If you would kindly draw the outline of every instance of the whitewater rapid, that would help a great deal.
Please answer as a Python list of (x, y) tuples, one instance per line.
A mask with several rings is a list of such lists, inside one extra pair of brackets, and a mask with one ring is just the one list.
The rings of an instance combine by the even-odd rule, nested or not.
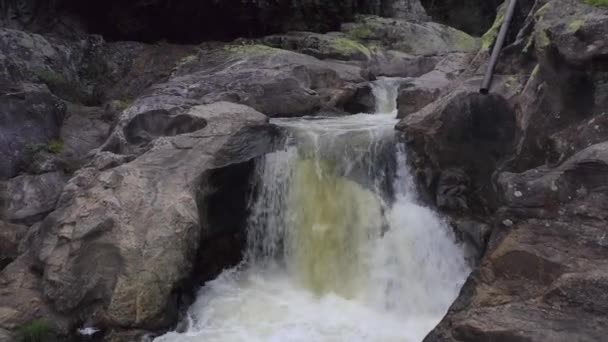
[(284, 148), (261, 159), (256, 166), (255, 195), (250, 204), (251, 214), (247, 226), (248, 242), (244, 262), (235, 269), (227, 270), (200, 290), (196, 302), (189, 308), (185, 332), (171, 332), (153, 340), (157, 342), (230, 342), (234, 341), (321, 342), (361, 341), (380, 342), (419, 342), (439, 322), (455, 299), (470, 270), (465, 262), (463, 248), (456, 243), (449, 227), (434, 211), (419, 202), (412, 177), (407, 167), (405, 148), (395, 140), (397, 79), (382, 79), (373, 87), (377, 103), (376, 113), (338, 117), (282, 119), (272, 121), (290, 132)]

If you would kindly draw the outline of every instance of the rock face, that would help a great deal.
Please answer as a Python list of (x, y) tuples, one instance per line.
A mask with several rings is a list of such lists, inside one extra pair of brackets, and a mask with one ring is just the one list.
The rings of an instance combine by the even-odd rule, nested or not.
[[(491, 182), (492, 173), (500, 161), (511, 152), (516, 130), (514, 113), (507, 102), (499, 95), (485, 96), (467, 88), (456, 91), (415, 113), (408, 116), (398, 124), (397, 129), (403, 131), (414, 151), (413, 162), (423, 184), (434, 189), (429, 190), (439, 206), (447, 210), (466, 211), (471, 207), (478, 207), (482, 202), (484, 207), (492, 207), (494, 200)], [(469, 178), (477, 181), (465, 189), (460, 189), (460, 184), (467, 184)], [(484, 194), (483, 198), (479, 197), (471, 198), (472, 194)], [(462, 180), (454, 182), (454, 178)]]
[(14, 178), (7, 182), (6, 187), (6, 197), (2, 201), (4, 205), (2, 212), (3, 219), (13, 222), (24, 222), (30, 224), (39, 220), (55, 208), (56, 203), (66, 182), (65, 176), (60, 172), (52, 172), (39, 175), (25, 175)]
[(27, 227), (25, 226), (7, 223), (3, 221), (0, 221), (0, 271), (16, 258), (19, 255), (18, 250), (19, 244), (21, 240), (25, 235), (27, 231)]
[(65, 113), (65, 105), (56, 97), (37, 86), (28, 86), (10, 89), (4, 88), (4, 92), (0, 97), (0, 158), (3, 162), (0, 168), (0, 178), (6, 178), (16, 176), (27, 153), (38, 144), (46, 145), (53, 140), (59, 138), (61, 124)]
[[(146, 96), (137, 99), (125, 111), (119, 125), (124, 128), (121, 132), (117, 131), (112, 142), (127, 140), (133, 143), (137, 140), (146, 141), (145, 135), (156, 136), (158, 132), (180, 124), (175, 121), (160, 118), (182, 113), (192, 106), (219, 101), (229, 101), (248, 105), (270, 116), (294, 116), (314, 113), (320, 109), (341, 107), (342, 103), (353, 95), (353, 88), (348, 85), (365, 81), (361, 68), (356, 66), (330, 61), (321, 61), (313, 57), (259, 45), (249, 45), (229, 44), (204, 50), (183, 60), (176, 68), (167, 82), (154, 85)], [(141, 115), (138, 119), (128, 126), (132, 118)]]
[[(175, 315), (181, 283), (189, 276), (202, 232), (207, 228), (198, 225), (196, 193), (200, 176), (207, 170), (245, 161), (270, 150), (272, 141), (272, 131), (265, 116), (248, 107), (229, 103), (219, 102), (213, 104), (193, 107), (183, 115), (205, 122), (203, 126), (189, 126), (190, 130), (158, 137), (151, 148), (132, 162), (104, 171), (88, 168), (81, 169), (69, 182), (61, 195), (57, 209), (34, 228), (27, 251), (41, 271), (40, 287), (45, 299), (56, 312), (90, 318), (97, 326), (129, 328), (159, 329), (171, 326)], [(15, 266), (2, 272), (5, 277), (11, 277), (21, 269)], [(13, 298), (8, 307), (21, 307), (20, 301), (28, 298)]]
[(608, 227), (606, 208), (608, 173), (606, 154), (608, 135), (604, 125), (606, 102), (606, 74), (602, 66), (607, 55), (605, 38), (608, 19), (606, 10), (570, 0), (525, 2), (521, 8), (531, 11), (525, 19), (517, 20), (497, 72), (491, 96), (483, 97), (476, 92), (488, 53), (483, 47), (468, 70), (444, 90), (446, 95), (404, 118), (397, 128), (404, 131), (413, 152), (413, 163), (429, 200), (450, 215), (455, 229), (478, 252), (479, 264), (442, 322), (426, 337), (425, 342), (446, 341), (604, 341), (607, 333), (605, 302), (606, 273), (604, 236)]
[(378, 45), (391, 50), (395, 50), (414, 55), (438, 55), (456, 52), (471, 52), (477, 50), (479, 43), (476, 39), (461, 31), (439, 24), (431, 22), (420, 23), (403, 20), (366, 16), (356, 22), (344, 24), (341, 30), (350, 37), (370, 45)]

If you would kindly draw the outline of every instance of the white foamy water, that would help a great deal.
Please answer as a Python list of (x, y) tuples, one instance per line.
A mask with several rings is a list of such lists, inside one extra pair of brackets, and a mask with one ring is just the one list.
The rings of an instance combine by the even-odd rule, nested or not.
[(419, 342), (441, 319), (457, 295), (469, 272), (462, 248), (456, 244), (449, 228), (436, 213), (418, 202), (412, 177), (407, 168), (405, 150), (394, 139), (396, 80), (379, 80), (374, 90), (377, 100), (377, 115), (362, 114), (345, 117), (284, 119), (274, 121), (289, 130), (291, 136), (284, 149), (266, 156), (256, 167), (256, 196), (251, 202), (246, 260), (236, 269), (226, 271), (201, 289), (197, 300), (189, 310), (186, 332), (171, 332), (154, 340), (158, 342), (230, 342), (234, 341), (321, 342), (361, 341), (380, 342)]

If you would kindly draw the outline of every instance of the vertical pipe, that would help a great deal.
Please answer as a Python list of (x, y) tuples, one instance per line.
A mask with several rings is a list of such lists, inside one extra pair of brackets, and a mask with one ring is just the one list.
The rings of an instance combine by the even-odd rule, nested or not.
[(484, 94), (488, 94), (490, 89), (494, 70), (496, 66), (501, 50), (504, 44), (509, 27), (513, 17), (517, 1), (518, 0), (510, 0), (503, 23), (497, 36), (496, 40), (489, 62), (480, 90), (480, 93)]

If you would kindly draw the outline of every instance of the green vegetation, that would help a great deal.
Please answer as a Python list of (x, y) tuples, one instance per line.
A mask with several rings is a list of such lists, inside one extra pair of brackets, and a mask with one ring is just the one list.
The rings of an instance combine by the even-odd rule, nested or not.
[(481, 38), (481, 44), (482, 50), (489, 50), (494, 42), (503, 23), (506, 12), (506, 6), (504, 3), (499, 9), (495, 20), (492, 26)]
[(50, 342), (55, 340), (56, 334), (55, 328), (50, 324), (45, 321), (41, 320), (34, 320), (24, 325), (18, 330), (17, 337), (17, 342)]
[(54, 71), (45, 69), (36, 71), (35, 74), (42, 83), (46, 84), (50, 91), (61, 98), (63, 98), (77, 102), (85, 102), (86, 98), (77, 81), (70, 80), (63, 75)]
[(544, 48), (550, 45), (551, 41), (548, 35), (546, 30), (542, 29), (538, 30), (535, 36), (535, 41), (538, 47)]
[(479, 47), (478, 39), (475, 38), (464, 32), (457, 30), (449, 30), (453, 33), (452, 36), (453, 37), (452, 41), (457, 49), (460, 51), (470, 51), (478, 49)]
[(536, 19), (542, 19), (542, 18), (552, 5), (552, 3), (550, 2), (548, 2), (539, 9), (534, 15)]
[(574, 33), (578, 31), (584, 24), (584, 20), (580, 19), (576, 19), (569, 23), (568, 24), (568, 31), (572, 33)]
[(531, 77), (535, 77), (539, 74), (540, 70), (540, 66), (538, 63), (534, 68), (531, 74)]
[(33, 156), (40, 152), (47, 152), (53, 154), (59, 154), (63, 151), (64, 147), (63, 141), (54, 139), (47, 144), (30, 144), (26, 146), (26, 153), (31, 156)]
[(601, 7), (608, 7), (608, 0), (585, 0), (584, 2), (592, 6)]
[(361, 44), (350, 39), (344, 38), (337, 38), (331, 42), (331, 48), (335, 50), (340, 54), (346, 56), (350, 56), (358, 54), (363, 54), (370, 59), (371, 53), (368, 48)]
[(48, 152), (54, 154), (60, 154), (63, 150), (64, 146), (63, 141), (59, 140), (51, 140), (48, 145), (47, 148)]
[(351, 39), (360, 41), (363, 40), (372, 39), (374, 38), (374, 34), (371, 28), (366, 24), (358, 24), (350, 30), (348, 31), (348, 35)]
[(50, 88), (54, 88), (61, 89), (68, 87), (70, 83), (64, 76), (56, 72), (49, 70), (40, 70), (36, 72), (36, 76), (44, 83)]

